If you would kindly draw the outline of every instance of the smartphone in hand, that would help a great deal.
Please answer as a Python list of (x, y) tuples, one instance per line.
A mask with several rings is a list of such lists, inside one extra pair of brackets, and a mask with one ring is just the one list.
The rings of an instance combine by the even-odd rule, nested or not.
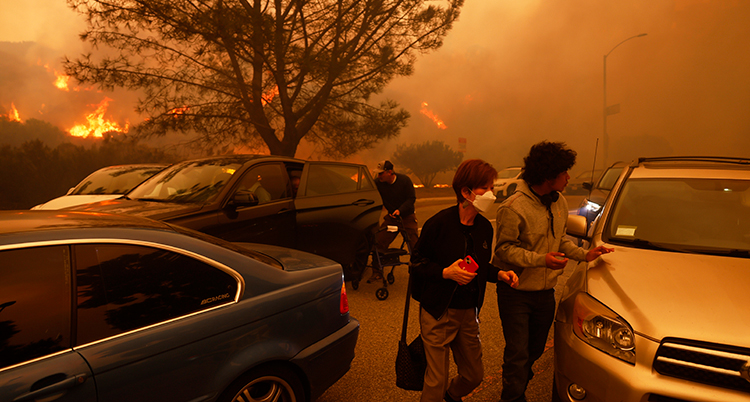
[(467, 255), (459, 264), (459, 267), (469, 272), (475, 272), (479, 267), (477, 263), (473, 260), (471, 256)]

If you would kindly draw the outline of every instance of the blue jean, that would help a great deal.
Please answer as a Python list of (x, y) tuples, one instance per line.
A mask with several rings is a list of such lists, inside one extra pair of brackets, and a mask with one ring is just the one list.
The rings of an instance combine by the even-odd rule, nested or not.
[(544, 352), (547, 338), (555, 313), (555, 306), (554, 289), (538, 291), (522, 291), (514, 289), (502, 281), (497, 287), (498, 306), (506, 345), (504, 351), (501, 402), (525, 401), (525, 392), (528, 384), (533, 376), (532, 365)]

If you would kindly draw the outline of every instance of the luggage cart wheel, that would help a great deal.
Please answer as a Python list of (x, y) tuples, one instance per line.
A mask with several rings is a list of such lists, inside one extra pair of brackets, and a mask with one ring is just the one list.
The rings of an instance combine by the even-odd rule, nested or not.
[(389, 284), (393, 284), (395, 281), (395, 277), (393, 273), (392, 272), (387, 275), (387, 280)]
[(383, 287), (378, 289), (377, 288), (376, 295), (377, 299), (382, 300), (388, 299), (389, 293), (387, 289), (388, 288)]
[(353, 290), (357, 290), (359, 286), (359, 280), (352, 280), (351, 282)]

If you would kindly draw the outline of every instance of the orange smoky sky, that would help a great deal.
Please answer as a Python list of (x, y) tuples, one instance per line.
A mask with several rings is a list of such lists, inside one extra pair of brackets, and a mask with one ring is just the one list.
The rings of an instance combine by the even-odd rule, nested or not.
[[(367, 162), (388, 158), (399, 144), (441, 140), (458, 150), (458, 138), (466, 138), (466, 158), (483, 158), (499, 168), (520, 163), (531, 144), (543, 140), (564, 141), (579, 153), (579, 162), (574, 171), (590, 168), (596, 148), (598, 164), (603, 163), (604, 57), (607, 52), (607, 106), (619, 105), (619, 112), (607, 117), (608, 163), (640, 156), (689, 155), (750, 156), (750, 14), (750, 2), (742, 0), (639, 0), (617, 1), (585, 0), (466, 0), (460, 16), (439, 50), (419, 56), (413, 75), (394, 79), (378, 97), (395, 100), (412, 115), (409, 123), (396, 140), (385, 142), (359, 156)], [(84, 51), (77, 35), (84, 28), (83, 19), (65, 7), (65, 0), (27, 0), (19, 2), (0, 1), (0, 41), (33, 41), (73, 57)], [(421, 111), (426, 102), (432, 117)], [(109, 106), (125, 108), (123, 100)], [(644, 32), (646, 36), (621, 42)], [(440, 128), (433, 117), (438, 118), (446, 128)]]
[[(522, 158), (533, 143), (543, 140), (564, 141), (580, 154), (574, 172), (590, 168), (598, 142), (597, 164), (602, 164), (603, 142), (603, 56), (617, 46), (607, 57), (607, 105), (619, 105), (619, 113), (607, 117), (608, 163), (643, 156), (680, 155), (709, 155), (750, 157), (750, 23), (750, 2), (735, 0), (634, 0), (623, 2), (592, 0), (553, 1), (535, 0), (494, 1), (467, 1), (460, 17), (439, 51), (421, 57), (412, 76), (395, 79), (382, 95), (397, 100), (413, 114), (398, 143), (441, 140), (458, 149), (458, 138), (467, 137), (465, 158), (483, 158), (499, 168), (522, 164)], [(432, 111), (443, 120), (449, 129), (441, 130), (419, 112), (422, 102), (428, 102)], [(624, 40), (642, 33), (648, 34), (620, 44)], [(391, 144), (384, 144), (380, 150), (387, 153)]]

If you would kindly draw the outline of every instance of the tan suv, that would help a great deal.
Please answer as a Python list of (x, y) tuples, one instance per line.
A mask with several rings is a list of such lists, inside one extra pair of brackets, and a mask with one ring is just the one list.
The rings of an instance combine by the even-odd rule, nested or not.
[[(747, 401), (750, 397), (750, 310), (747, 303), (750, 286), (750, 159), (706, 157), (640, 158), (630, 164), (617, 181), (589, 240), (596, 246), (605, 244), (616, 251), (576, 268), (566, 284), (555, 320), (555, 382), (553, 400), (579, 401)], [(570, 215), (567, 234), (584, 238), (586, 231), (585, 217)]]

